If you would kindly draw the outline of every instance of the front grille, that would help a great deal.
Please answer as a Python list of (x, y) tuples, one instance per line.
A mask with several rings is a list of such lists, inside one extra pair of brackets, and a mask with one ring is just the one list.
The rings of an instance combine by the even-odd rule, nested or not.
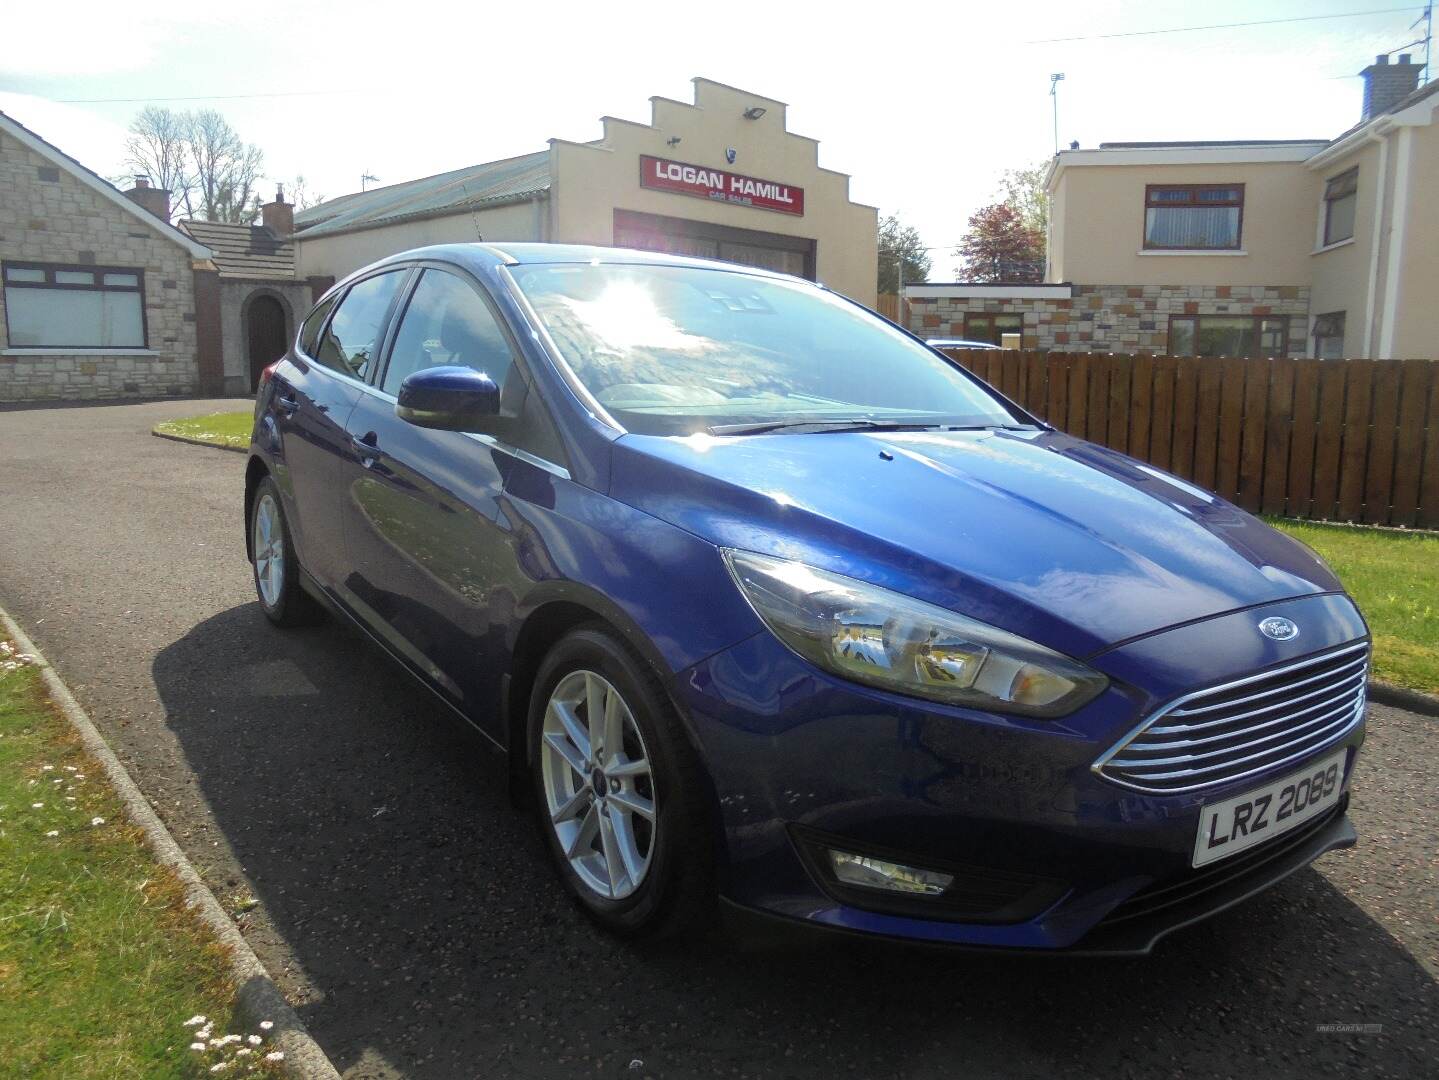
[(1369, 654), (1368, 643), (1359, 643), (1179, 698), (1154, 714), (1094, 763), (1093, 769), (1101, 776), (1137, 791), (1166, 794), (1210, 788), (1300, 761), (1347, 735), (1363, 719)]

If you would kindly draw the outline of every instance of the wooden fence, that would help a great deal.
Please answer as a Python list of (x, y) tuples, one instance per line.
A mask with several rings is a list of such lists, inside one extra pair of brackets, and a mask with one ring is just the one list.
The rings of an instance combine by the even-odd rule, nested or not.
[(1064, 431), (1139, 458), (1213, 491), (1251, 511), (1302, 518), (1439, 528), (1439, 362), (1424, 360), (1197, 359), (1140, 355), (972, 350), (948, 354), (1010, 398)]
[(877, 313), (893, 322), (903, 325), (901, 317), (901, 298), (896, 294), (880, 293), (877, 297), (877, 303), (875, 309)]

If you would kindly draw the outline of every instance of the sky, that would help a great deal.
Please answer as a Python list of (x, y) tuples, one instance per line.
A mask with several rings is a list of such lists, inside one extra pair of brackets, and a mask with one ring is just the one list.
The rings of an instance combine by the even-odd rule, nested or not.
[[(820, 165), (852, 175), (851, 198), (897, 213), (933, 247), (932, 281), (954, 277), (952, 250), (973, 210), (994, 200), (1002, 172), (1046, 160), (1055, 148), (1050, 75), (1058, 71), (1059, 145), (1107, 141), (1333, 137), (1359, 119), (1362, 67), (1422, 35), (1409, 27), (1423, 7), (1376, 0), (1210, 0), (1206, 3), (1027, 0), (1008, 4), (962, 0), (894, 5), (829, 2), (571, 3), (521, 4), (292, 0), (288, 3), (234, 7), (68, 2), (10, 6), (0, 47), (0, 108), (105, 177), (123, 176), (125, 127), (143, 105), (219, 109), (246, 140), (261, 146), (271, 182), (304, 175), (311, 191), (331, 197), (357, 190), (365, 172), (390, 183), (543, 148), (550, 136), (580, 141), (599, 138), (601, 114), (648, 122), (651, 95), (692, 100), (691, 76), (704, 76), (787, 102), (789, 130), (820, 140)], [(1168, 33), (1148, 31), (1258, 20), (1265, 25)]]

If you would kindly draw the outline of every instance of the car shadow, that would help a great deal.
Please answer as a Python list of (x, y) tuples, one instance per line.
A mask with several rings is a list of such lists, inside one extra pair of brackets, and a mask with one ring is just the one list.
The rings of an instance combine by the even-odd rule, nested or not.
[[(740, 948), (720, 935), (682, 945), (642, 946), (601, 936), (561, 894), (531, 820), (510, 806), (503, 759), (359, 635), (334, 623), (300, 631), (277, 631), (253, 603), (229, 609), (195, 626), (157, 655), (154, 682), (204, 796), (264, 912), (250, 936), (323, 1048), (352, 1077), (858, 1076), (1253, 1075), (1313, 1075), (1316, 1068), (1359, 1067), (1382, 1075), (1419, 1076), (1431, 1068), (1439, 1000), (1434, 978), (1382, 927), (1311, 868), (1232, 911), (1164, 940), (1144, 959), (1038, 957), (928, 951), (845, 938), (793, 949)], [(1383, 1025), (1380, 1034), (1324, 1032), (1328, 1024)], [(278, 965), (288, 951), (299, 970)]]

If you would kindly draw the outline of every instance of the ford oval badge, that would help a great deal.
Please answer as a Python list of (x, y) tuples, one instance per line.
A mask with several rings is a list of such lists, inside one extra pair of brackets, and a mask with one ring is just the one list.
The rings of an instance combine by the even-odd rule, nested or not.
[(1264, 619), (1257, 624), (1261, 633), (1270, 638), (1279, 641), (1285, 641), (1290, 640), (1298, 636), (1300, 632), (1299, 628), (1293, 621), (1282, 617), (1270, 617)]

